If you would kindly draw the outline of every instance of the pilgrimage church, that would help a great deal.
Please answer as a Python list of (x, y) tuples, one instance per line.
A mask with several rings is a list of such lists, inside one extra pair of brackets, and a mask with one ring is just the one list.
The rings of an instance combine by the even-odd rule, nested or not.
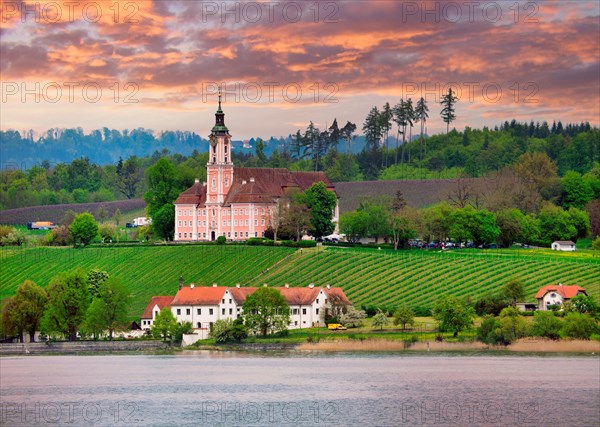
[[(197, 180), (193, 186), (181, 193), (175, 202), (175, 241), (212, 241), (223, 235), (229, 240), (245, 240), (251, 237), (262, 237), (273, 221), (278, 199), (284, 196), (288, 189), (293, 188), (303, 191), (316, 182), (323, 181), (329, 190), (336, 191), (324, 172), (294, 172), (281, 168), (241, 168), (233, 166), (231, 136), (224, 120), (225, 115), (221, 107), (221, 94), (219, 94), (219, 103), (216, 115), (216, 122), (209, 137), (209, 160), (207, 164), (207, 182), (201, 183)], [(335, 209), (333, 221), (337, 222), (339, 215), (339, 204)]]

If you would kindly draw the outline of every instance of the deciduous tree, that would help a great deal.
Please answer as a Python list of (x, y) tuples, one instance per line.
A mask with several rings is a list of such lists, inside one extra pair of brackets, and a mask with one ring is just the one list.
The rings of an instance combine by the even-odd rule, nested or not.
[(334, 212), (337, 202), (337, 198), (334, 192), (328, 189), (324, 182), (320, 181), (311, 185), (304, 193), (303, 200), (310, 212), (311, 217), (310, 222), (311, 226), (310, 233), (317, 239), (330, 234), (334, 231), (335, 226), (332, 221)]
[(453, 332), (455, 338), (463, 329), (470, 327), (473, 323), (473, 319), (475, 315), (473, 308), (469, 307), (466, 303), (455, 297), (448, 295), (436, 301), (433, 310), (433, 318), (439, 322), (439, 327), (442, 332), (446, 331)]
[(260, 332), (264, 337), (269, 332), (274, 332), (287, 329), (290, 317), (289, 312), (289, 307), (284, 297), (277, 289), (267, 287), (263, 287), (258, 289), (247, 297), (243, 305), (243, 315), (245, 324), (252, 330)]
[(73, 236), (74, 245), (76, 245), (78, 240), (84, 245), (89, 243), (98, 233), (98, 225), (95, 221), (93, 216), (89, 212), (85, 212), (75, 216), (75, 217), (69, 228), (72, 238)]

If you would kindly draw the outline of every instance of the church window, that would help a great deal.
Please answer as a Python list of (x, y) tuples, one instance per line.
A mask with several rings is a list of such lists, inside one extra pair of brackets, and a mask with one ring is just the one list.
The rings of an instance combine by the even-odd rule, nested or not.
[(238, 221), (236, 220), (234, 220), (234, 226), (237, 226), (238, 225)]
[(227, 153), (228, 152), (228, 148), (226, 144), (224, 147), (224, 152)]
[(212, 216), (215, 216), (216, 215), (215, 210), (216, 209), (212, 209)]
[(228, 232), (228, 236), (226, 237), (231, 238), (231, 232)]
[(258, 237), (258, 233), (256, 231), (254, 234), (254, 237)]
[(248, 226), (249, 224), (249, 220), (246, 219), (245, 221), (245, 225)]
[(216, 179), (214, 178), (212, 178), (212, 186), (213, 188), (216, 187)]
[(203, 233), (203, 238), (206, 238), (206, 233)]
[(255, 219), (254, 221), (254, 225), (257, 226), (258, 224), (258, 220)]
[(234, 237), (237, 238), (238, 237), (238, 233), (236, 232), (234, 232)]
[(225, 315), (225, 308), (222, 308), (222, 315)]
[[(229, 179), (227, 178), (225, 178), (225, 187), (228, 187), (229, 185)], [(227, 162), (227, 158), (225, 161)]]
[(246, 207), (245, 212), (246, 217), (248, 214), (248, 210)]
[(213, 153), (216, 153), (216, 146), (213, 146)]
[(184, 238), (187, 238), (187, 233), (184, 233)]
[(264, 226), (265, 224), (265, 219), (262, 219), (261, 224), (262, 225)]
[(201, 226), (201, 220), (200, 222), (199, 220), (197, 225), (200, 226)]
[(178, 226), (181, 227), (182, 223), (182, 222), (180, 219), (178, 222)]
[(231, 307), (229, 310), (229, 315), (233, 315), (233, 310)]

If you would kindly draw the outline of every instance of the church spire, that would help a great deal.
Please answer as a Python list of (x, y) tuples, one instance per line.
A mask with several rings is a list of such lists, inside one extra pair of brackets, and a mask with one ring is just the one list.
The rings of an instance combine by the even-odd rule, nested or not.
[(215, 135), (221, 134), (220, 135), (228, 133), (228, 129), (225, 125), (224, 120), (224, 113), (222, 109), (221, 103), (222, 93), (220, 85), (219, 87), (219, 91), (218, 95), (219, 99), (218, 104), (218, 109), (215, 115), (216, 120), (215, 125), (212, 129), (212, 134)]

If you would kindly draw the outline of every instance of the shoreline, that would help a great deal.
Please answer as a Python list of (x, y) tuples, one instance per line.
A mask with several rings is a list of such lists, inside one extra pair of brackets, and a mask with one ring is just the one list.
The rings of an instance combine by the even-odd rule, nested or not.
[(373, 338), (362, 340), (322, 340), (316, 343), (250, 343), (219, 345), (182, 347), (172, 347), (160, 341), (124, 341), (25, 343), (0, 343), (0, 356), (39, 355), (92, 355), (149, 354), (180, 353), (184, 354), (196, 351), (213, 351), (250, 353), (257, 352), (264, 353), (295, 352), (299, 354), (313, 352), (336, 353), (358, 352), (383, 353), (440, 353), (455, 352), (477, 354), (547, 354), (579, 354), (600, 355), (600, 341), (574, 340), (563, 340), (555, 341), (543, 338), (534, 338), (530, 337), (521, 339), (507, 346), (497, 345), (490, 345), (476, 341), (470, 342), (449, 342), (423, 341), (414, 343)]

